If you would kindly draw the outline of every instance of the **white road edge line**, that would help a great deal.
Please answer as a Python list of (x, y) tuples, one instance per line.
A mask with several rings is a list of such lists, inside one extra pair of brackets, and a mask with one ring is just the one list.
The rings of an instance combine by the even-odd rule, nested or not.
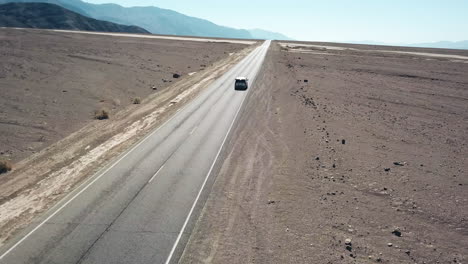
[(244, 97), (228, 130), (213, 162), (211, 166), (199, 191), (195, 199), (183, 225), (174, 244), (166, 261), (165, 260), (165, 264), (169, 264), (177, 247), (183, 233), (193, 212), (200, 197), (205, 186), (214, 167), (218, 158), (227, 139), (235, 122), (240, 111), (251, 89), (249, 89), (248, 92), (245, 97)]
[(165, 165), (164, 163), (152, 177), (148, 182), (149, 183), (151, 183), (153, 180), (162, 169), (163, 169)]
[[(86, 181), (75, 190), (83, 188), (60, 207), (21, 239), (17, 242), (4, 253), (0, 256), (0, 260), (1, 260), (12, 251), (25, 240), (41, 227), (48, 221), (58, 213), (75, 199), (110, 170), (139, 146), (173, 119), (179, 115), (177, 114), (191, 105), (189, 103), (186, 105), (160, 126), (155, 130), (148, 135), (126, 153), (103, 172), (88, 184), (86, 186)], [(74, 192), (71, 192), (70, 194), (64, 197), (61, 201), (68, 199), (68, 196)], [(49, 210), (53, 210), (53, 207)]]

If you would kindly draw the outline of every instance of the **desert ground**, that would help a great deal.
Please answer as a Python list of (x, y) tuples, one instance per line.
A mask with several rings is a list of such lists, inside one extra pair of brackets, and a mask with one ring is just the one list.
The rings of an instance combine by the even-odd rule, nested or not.
[(182, 257), (181, 263), (467, 263), (468, 257), (468, 51), (312, 43), (299, 43), (295, 46), (275, 42), (270, 49), (259, 77), (251, 92), (226, 150), (226, 156)]
[(3, 27), (0, 31), (0, 85), (1, 89), (0, 106), (0, 158), (7, 159), (17, 162), (41, 150), (77, 130), (93, 120), (94, 111), (104, 108), (113, 113), (117, 112), (132, 103), (134, 98), (145, 99), (149, 94), (159, 93), (177, 80), (172, 74), (178, 74), (182, 77), (202, 70), (232, 53), (243, 49), (246, 45), (227, 43), (216, 43), (158, 39), (146, 39), (88, 34), (78, 34), (71, 32), (56, 32), (48, 30), (7, 29)]
[[(226, 158), (219, 166), (219, 172), (211, 187), (182, 258), (181, 263), (466, 263), (468, 239), (468, 51), (296, 42), (273, 43), (223, 153)], [(253, 48), (242, 44), (129, 38), (47, 31), (0, 29), (0, 90), (0, 158), (14, 161), (14, 171), (1, 175), (0, 197), (0, 244), (14, 235), (91, 175), (167, 119), (205, 87), (248, 53)], [(110, 112), (110, 120), (94, 120), (94, 111), (105, 108)], [(136, 97), (143, 99), (140, 105), (131, 104)]]

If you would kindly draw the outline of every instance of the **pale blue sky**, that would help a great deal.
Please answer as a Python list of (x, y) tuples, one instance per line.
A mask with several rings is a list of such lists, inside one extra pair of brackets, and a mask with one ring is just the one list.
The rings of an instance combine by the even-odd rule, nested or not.
[(259, 28), (279, 32), (299, 40), (334, 41), (357, 41), (368, 40), (392, 43), (410, 43), (433, 42), (443, 40), (455, 41), (468, 40), (468, 0), (300, 0), (238, 0), (234, 1), (212, 0), (84, 0), (93, 3), (115, 3), (125, 6), (147, 6), (151, 5), (176, 11), (188, 15), (206, 19), (218, 24), (238, 28)]

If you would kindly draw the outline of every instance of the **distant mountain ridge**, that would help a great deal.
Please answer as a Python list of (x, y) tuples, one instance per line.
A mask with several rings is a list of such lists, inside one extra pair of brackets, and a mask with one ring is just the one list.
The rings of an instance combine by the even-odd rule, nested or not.
[(0, 26), (5, 27), (39, 28), (48, 29), (56, 29), (79, 30), (113, 32), (138, 33), (149, 33), (149, 32), (139, 27), (133, 26), (122, 25), (105, 21), (102, 21), (90, 18), (69, 10), (58, 5), (46, 3), (9, 3), (0, 5)]
[[(126, 25), (135, 25), (145, 29), (154, 34), (177, 35), (197, 36), (202, 37), (237, 38), (255, 39), (258, 38), (263, 39), (267, 31), (259, 31), (255, 30), (251, 31), (243, 29), (237, 29), (218, 25), (206, 20), (189, 16), (170, 10), (151, 6), (147, 7), (125, 7), (115, 4), (93, 4), (77, 0), (0, 0), (0, 4), (12, 2), (43, 2), (56, 4), (85, 16), (96, 19), (103, 20)], [(282, 39), (288, 38), (286, 36), (276, 33), (270, 32), (272, 36), (280, 37)]]
[(260, 29), (251, 29), (249, 31), (253, 38), (260, 39), (265, 39), (284, 40), (292, 40), (292, 39), (280, 33), (268, 31)]

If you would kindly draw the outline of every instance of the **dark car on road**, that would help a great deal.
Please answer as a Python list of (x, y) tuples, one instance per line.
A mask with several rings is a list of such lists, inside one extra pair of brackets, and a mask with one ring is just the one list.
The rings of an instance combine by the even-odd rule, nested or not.
[(237, 77), (235, 80), (235, 90), (247, 90), (248, 86), (248, 79), (245, 77)]

